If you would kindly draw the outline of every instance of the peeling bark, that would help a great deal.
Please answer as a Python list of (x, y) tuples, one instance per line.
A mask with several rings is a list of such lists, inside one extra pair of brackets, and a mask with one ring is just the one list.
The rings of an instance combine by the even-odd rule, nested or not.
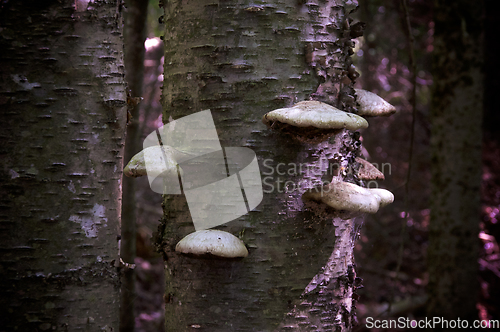
[(118, 330), (119, 286), (117, 268), (123, 146), (126, 121), (126, 98), (123, 71), (120, 3), (115, 1), (46, 1), (42, 2), (16, 1), (5, 3), (0, 12), (1, 79), (0, 84), (0, 101), (2, 112), (0, 190), (1, 293), (0, 300), (2, 329), (25, 331), (66, 330)]
[[(167, 261), (166, 282), (166, 331), (185, 331), (198, 328), (216, 331), (331, 330), (347, 331), (351, 329), (354, 318), (353, 293), (356, 285), (352, 249), (355, 232), (352, 221), (336, 219), (324, 211), (314, 211), (305, 207), (300, 195), (306, 190), (330, 180), (335, 176), (356, 182), (356, 177), (343, 171), (353, 164), (359, 148), (359, 135), (344, 131), (324, 142), (317, 144), (300, 143), (289, 136), (284, 136), (270, 130), (262, 124), (261, 119), (266, 112), (310, 98), (325, 101), (346, 111), (356, 111), (352, 86), (356, 76), (350, 60), (351, 44), (348, 13), (356, 8), (356, 1), (330, 1), (301, 2), (269, 1), (257, 4), (246, 1), (169, 1), (165, 5), (165, 60), (163, 93), (164, 121), (175, 119), (206, 109), (211, 109), (222, 147), (243, 146), (252, 148), (257, 154), (263, 181), (264, 197), (259, 207), (246, 215), (217, 228), (239, 235), (249, 248), (249, 256), (240, 260), (208, 260), (183, 256), (174, 251), (176, 242), (195, 230), (185, 200), (182, 196), (165, 196), (164, 217), (159, 228), (158, 244)], [(340, 165), (341, 169), (333, 169), (332, 164)]]

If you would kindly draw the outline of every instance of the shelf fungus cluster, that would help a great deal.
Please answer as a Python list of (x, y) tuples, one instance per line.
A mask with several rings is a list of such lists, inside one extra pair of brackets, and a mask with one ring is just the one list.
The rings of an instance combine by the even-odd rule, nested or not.
[[(358, 106), (358, 114), (344, 112), (328, 104), (317, 101), (302, 101), (288, 108), (283, 108), (272, 111), (264, 115), (262, 121), (270, 128), (289, 135), (301, 142), (312, 144), (320, 143), (332, 136), (340, 133), (345, 129), (354, 131), (368, 127), (368, 122), (362, 117), (389, 116), (396, 112), (396, 108), (375, 94), (361, 89), (355, 89)], [(302, 198), (306, 205), (313, 205), (321, 211), (326, 210), (336, 216), (346, 219), (365, 213), (375, 213), (382, 207), (393, 202), (394, 196), (390, 191), (383, 189), (367, 189), (352, 183), (343, 182), (335, 177), (331, 183), (323, 187), (310, 189), (303, 194)], [(358, 157), (356, 161), (361, 165), (358, 172), (358, 179), (367, 181), (384, 179), (384, 175), (377, 168), (367, 161)]]
[[(246, 247), (242, 241), (230, 233), (218, 230), (201, 230), (193, 233), (189, 234), (179, 241), (175, 249), (177, 252), (194, 257), (201, 257), (225, 259), (243, 258), (247, 256), (248, 252)], [(177, 181), (179, 171), (182, 175), (182, 170), (178, 165), (178, 161), (187, 156), (187, 154), (168, 146), (153, 146), (144, 149), (133, 157), (124, 169), (124, 174), (129, 177), (138, 177), (148, 175), (154, 177), (160, 177), (165, 180), (173, 179)]]
[[(374, 94), (363, 90), (355, 89), (358, 105), (358, 114), (344, 112), (328, 104), (317, 101), (303, 101), (296, 104), (291, 107), (278, 109), (265, 114), (262, 120), (264, 124), (275, 130), (290, 135), (298, 141), (310, 144), (318, 144), (339, 133), (348, 130), (354, 131), (368, 127), (368, 122), (362, 117), (379, 116), (389, 116), (395, 112), (395, 108), (381, 98)], [(323, 187), (310, 189), (303, 194), (302, 198), (304, 202), (319, 205), (323, 209), (345, 219), (355, 216), (361, 213), (376, 213), (380, 207), (392, 203), (394, 197), (392, 193), (384, 189), (367, 189), (352, 183), (342, 182), (335, 178), (331, 183)], [(190, 157), (188, 153), (179, 151), (169, 146), (153, 146), (147, 148), (135, 155), (125, 167), (124, 174), (129, 177), (149, 176), (162, 178), (167, 186), (169, 179), (176, 182), (183, 173), (177, 161)], [(218, 230), (201, 230), (190, 234), (183, 238), (177, 245), (175, 250), (180, 253), (197, 257), (212, 257), (226, 259), (247, 257), (248, 252), (243, 242), (232, 234)], [(375, 180), (384, 179), (384, 175), (368, 162), (360, 158), (355, 159), (361, 165), (357, 176), (361, 180)]]

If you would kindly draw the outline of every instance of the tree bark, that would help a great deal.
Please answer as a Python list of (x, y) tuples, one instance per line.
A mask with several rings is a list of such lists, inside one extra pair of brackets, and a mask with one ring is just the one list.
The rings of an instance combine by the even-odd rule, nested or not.
[[(210, 108), (223, 147), (242, 146), (253, 148), (257, 155), (263, 182), (264, 197), (261, 204), (248, 214), (217, 228), (239, 235), (249, 248), (249, 256), (240, 260), (212, 260), (187, 257), (174, 252), (176, 243), (194, 229), (184, 196), (165, 196), (164, 217), (159, 228), (159, 246), (167, 261), (166, 280), (166, 331), (184, 331), (199, 328), (215, 331), (262, 331), (285, 330), (347, 331), (352, 327), (354, 316), (353, 293), (356, 285), (352, 249), (356, 232), (353, 220), (343, 220), (327, 214), (317, 215), (304, 207), (301, 196), (304, 191), (333, 178), (331, 163), (336, 163), (346, 168), (353, 165), (359, 146), (359, 136), (345, 131), (319, 144), (305, 144), (266, 128), (260, 120), (266, 112), (312, 98), (327, 102), (345, 111), (355, 111), (352, 85), (355, 77), (350, 59), (352, 44), (349, 32), (349, 13), (356, 8), (356, 1), (269, 1), (261, 5), (238, 1), (169, 1), (165, 5), (165, 61), (163, 94), (164, 122)], [(339, 172), (338, 177), (356, 182), (354, 175)]]
[[(148, 2), (141, 0), (126, 0), (125, 27), (124, 35), (125, 39), (124, 57), (126, 72), (126, 79), (130, 96), (126, 138), (124, 156), (125, 163), (129, 162), (132, 157), (141, 150), (139, 123), (140, 98), (142, 97), (144, 73), (144, 43), (146, 36), (146, 23)], [(121, 221), (121, 243), (120, 254), (125, 263), (133, 264), (136, 256), (136, 221), (137, 217), (135, 179), (123, 176), (122, 216)], [(135, 276), (134, 269), (125, 269), (122, 276), (121, 295), (120, 332), (134, 331), (135, 323), (134, 305), (135, 293)]]
[(433, 72), (433, 91), (431, 116), (432, 132), (431, 146), (432, 150), (432, 180), (431, 217), (428, 254), (429, 280), (428, 292), (429, 294), (428, 317), (442, 317), (446, 319), (476, 319), (477, 315), (476, 305), (478, 292), (477, 273), (479, 217), (480, 200), (482, 123), (483, 87), (483, 75), (482, 19), (483, 11), (482, 2), (454, 1), (435, 1), (434, 15), (435, 19)]
[(1, 151), (2, 161), (0, 199), (1, 212), (0, 227), (1, 257), (0, 324), (2, 330), (32, 331), (63, 330), (107, 331), (118, 330), (119, 312), (119, 280), (117, 272), (123, 146), (126, 121), (126, 95), (123, 77), (121, 3), (117, 1), (9, 1), (2, 5), (0, 39), (1, 57), (0, 105), (2, 110)]

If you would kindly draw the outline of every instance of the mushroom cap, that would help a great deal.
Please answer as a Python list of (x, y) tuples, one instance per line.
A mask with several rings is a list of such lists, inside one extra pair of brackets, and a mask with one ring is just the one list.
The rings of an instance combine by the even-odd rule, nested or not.
[(354, 89), (357, 96), (357, 101), (359, 105), (358, 114), (362, 116), (390, 116), (396, 112), (396, 108), (377, 95), (371, 92), (361, 89)]
[(314, 188), (307, 191), (303, 194), (302, 198), (306, 200), (312, 200), (318, 202), (323, 203), (336, 210), (341, 210), (359, 213), (376, 213), (379, 208), (379, 197), (373, 194), (367, 189), (351, 183), (338, 181), (333, 182), (320, 188)]
[(317, 101), (302, 101), (289, 108), (283, 108), (272, 111), (264, 115), (262, 120), (264, 124), (271, 126), (275, 121), (298, 127), (313, 127), (323, 129), (343, 129), (356, 130), (368, 127), (368, 122), (361, 117), (355, 114), (344, 112), (328, 104)]
[(355, 159), (359, 164), (360, 162), (360, 168), (358, 172), (358, 175), (359, 179), (364, 180), (384, 180), (385, 178), (384, 174), (380, 171), (372, 164), (364, 159), (360, 158), (361, 157), (356, 157)]
[(368, 189), (371, 193), (377, 196), (379, 200), (379, 207), (383, 207), (393, 202), (394, 201), (394, 197), (393, 193), (385, 189), (379, 188), (371, 188), (373, 189)]
[(175, 250), (184, 254), (201, 255), (211, 255), (226, 258), (232, 258), (245, 257), (248, 255), (248, 251), (243, 242), (235, 236), (228, 232), (217, 230), (201, 230), (187, 235), (177, 243)]
[(134, 155), (124, 169), (124, 174), (129, 177), (138, 177), (147, 175), (149, 170), (150, 176), (156, 176), (161, 174), (164, 176), (169, 176), (169, 175), (177, 177), (177, 159), (182, 155), (186, 155), (186, 154), (168, 146), (158, 146), (152, 146), (145, 149)]

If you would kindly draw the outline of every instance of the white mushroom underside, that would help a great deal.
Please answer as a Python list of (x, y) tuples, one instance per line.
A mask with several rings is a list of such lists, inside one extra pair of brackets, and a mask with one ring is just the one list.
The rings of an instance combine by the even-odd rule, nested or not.
[(212, 255), (226, 258), (247, 257), (248, 252), (243, 242), (239, 239), (230, 233), (218, 230), (201, 230), (187, 235), (177, 244), (175, 250), (184, 254), (203, 255), (209, 254)]
[(366, 120), (359, 116), (351, 113), (344, 112), (328, 104), (317, 101), (304, 101), (296, 104), (290, 108), (284, 108), (275, 110), (268, 113), (263, 117), (263, 122), (267, 124), (277, 121), (298, 127), (313, 127), (323, 129), (341, 129), (345, 128), (351, 130), (355, 130), (367, 128), (368, 124)]
[(374, 188), (370, 189), (367, 189), (373, 194), (379, 197), (379, 203), (380, 207), (383, 207), (393, 202), (394, 200), (394, 195), (389, 191), (385, 189), (379, 188)]
[(151, 177), (156, 177), (161, 174), (163, 177), (168, 176), (177, 177), (177, 163), (176, 159), (180, 156), (187, 155), (169, 146), (161, 146), (152, 146), (145, 149), (134, 155), (124, 169), (124, 175), (131, 177), (136, 177), (149, 175)]
[(323, 203), (336, 210), (343, 210), (353, 212), (372, 213), (376, 213), (380, 207), (381, 207), (393, 202), (394, 197), (392, 193), (384, 189), (367, 189), (351, 183), (337, 181), (331, 183), (327, 186), (323, 187), (323, 190), (319, 189), (312, 189), (305, 193), (304, 192), (303, 198), (307, 200), (312, 200)]

